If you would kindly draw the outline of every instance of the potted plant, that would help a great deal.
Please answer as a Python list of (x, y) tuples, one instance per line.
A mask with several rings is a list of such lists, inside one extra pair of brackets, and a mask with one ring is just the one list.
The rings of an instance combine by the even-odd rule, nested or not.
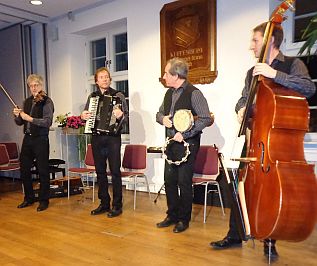
[[(311, 54), (311, 52), (317, 40), (317, 15), (315, 15), (311, 20), (304, 32), (301, 38), (306, 41), (300, 49), (298, 54), (301, 55), (306, 51), (306, 55), (310, 56)], [(317, 48), (315, 52), (316, 54), (317, 52)]]
[(57, 116), (54, 122), (57, 123), (58, 123), (58, 127), (62, 127), (62, 128), (66, 127), (67, 122), (67, 118), (70, 113), (65, 113), (67, 114), (61, 114)]
[(82, 134), (84, 131), (85, 121), (82, 120), (80, 116), (69, 116), (70, 113), (65, 113), (67, 114), (61, 114), (56, 117), (55, 122), (58, 123), (58, 127), (62, 127), (64, 133), (71, 134)]
[[(69, 117), (70, 113), (65, 113), (67, 114), (61, 114), (56, 117), (55, 122), (58, 123), (58, 127), (61, 127), (64, 134), (69, 135), (78, 135), (78, 144), (79, 160), (82, 162), (84, 159), (86, 151), (86, 142), (90, 143), (90, 138), (87, 136), (83, 135), (84, 131), (85, 121), (82, 120), (80, 116), (70, 116)], [(88, 139), (85, 138), (87, 137)]]

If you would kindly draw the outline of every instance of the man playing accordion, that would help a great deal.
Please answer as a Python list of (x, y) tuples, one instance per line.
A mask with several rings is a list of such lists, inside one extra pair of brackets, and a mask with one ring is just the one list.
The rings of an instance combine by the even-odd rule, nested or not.
[[(88, 120), (92, 117), (92, 112), (88, 111), (90, 102), (92, 97), (98, 97), (97, 109), (95, 115), (94, 127), (91, 129), (92, 133), (92, 147), (99, 189), (98, 190), (98, 197), (101, 201), (99, 206), (95, 209), (91, 211), (91, 215), (96, 215), (107, 212), (109, 218), (116, 217), (122, 213), (122, 185), (120, 168), (121, 164), (121, 136), (120, 127), (113, 131), (101, 128), (101, 125), (105, 122), (101, 120), (104, 115), (100, 112), (104, 112), (101, 110), (110, 110), (105, 105), (105, 98), (114, 97), (120, 98), (121, 104), (115, 108), (111, 109), (110, 116), (114, 116), (119, 125), (128, 120), (128, 107), (124, 95), (110, 87), (111, 81), (110, 73), (108, 69), (104, 67), (97, 69), (95, 76), (95, 82), (97, 86), (97, 91), (92, 93), (88, 98), (85, 108), (81, 115), (81, 119)], [(113, 194), (112, 209), (110, 209), (110, 203), (111, 199), (108, 190), (108, 181), (106, 172), (108, 159), (109, 166), (112, 177)]]

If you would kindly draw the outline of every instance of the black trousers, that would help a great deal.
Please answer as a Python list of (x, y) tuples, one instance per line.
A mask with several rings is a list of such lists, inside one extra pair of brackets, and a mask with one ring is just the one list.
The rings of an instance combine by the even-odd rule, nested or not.
[[(200, 144), (200, 138), (197, 137), (193, 139), (186, 140), (190, 145), (189, 147), (191, 152), (186, 162), (184, 162), (179, 165), (165, 163), (164, 178), (167, 203), (168, 210), (167, 211), (167, 216), (175, 221), (181, 221), (188, 224), (191, 219), (192, 205), (193, 198), (192, 187), (193, 169), (196, 157)], [(179, 149), (183, 150), (183, 143), (174, 143), (177, 144), (173, 149)]]
[(23, 140), (20, 157), (21, 169), (21, 178), (23, 183), (25, 196), (24, 195), (24, 199), (29, 202), (33, 202), (35, 197), (32, 183), (32, 179), (31, 170), (33, 163), (34, 159), (36, 160), (40, 181), (40, 185), (39, 200), (40, 202), (49, 200), (50, 187), (49, 170), (49, 163), (48, 165), (49, 157), (49, 141), (48, 136), (35, 136), (25, 135)]
[(112, 176), (113, 198), (112, 205), (113, 208), (122, 208), (122, 184), (120, 166), (121, 168), (121, 136), (94, 135), (92, 137), (92, 148), (93, 154), (97, 176), (98, 186), (99, 186), (98, 193), (98, 197), (101, 201), (102, 205), (108, 208), (110, 205), (111, 199), (108, 190), (108, 181), (106, 173), (107, 169), (107, 161), (108, 159), (110, 171)]

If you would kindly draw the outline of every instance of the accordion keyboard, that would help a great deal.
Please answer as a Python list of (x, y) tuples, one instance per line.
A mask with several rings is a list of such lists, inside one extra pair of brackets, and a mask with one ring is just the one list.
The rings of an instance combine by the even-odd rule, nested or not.
[(91, 117), (86, 121), (84, 133), (92, 133), (92, 129), (93, 129), (95, 125), (96, 117), (98, 109), (99, 100), (99, 96), (95, 96), (97, 97), (91, 97), (90, 99), (88, 111), (91, 113)]

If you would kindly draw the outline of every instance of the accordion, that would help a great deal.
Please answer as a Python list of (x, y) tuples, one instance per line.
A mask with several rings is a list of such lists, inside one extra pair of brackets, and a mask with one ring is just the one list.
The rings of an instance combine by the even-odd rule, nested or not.
[(84, 134), (85, 133), (99, 134), (116, 135), (119, 131), (121, 127), (123, 119), (122, 118), (119, 122), (114, 115), (113, 112), (116, 108), (120, 108), (121, 104), (121, 99), (117, 96), (113, 96), (105, 95), (101, 97), (99, 96), (91, 97), (90, 99), (88, 111), (91, 113), (91, 117), (86, 121)]

